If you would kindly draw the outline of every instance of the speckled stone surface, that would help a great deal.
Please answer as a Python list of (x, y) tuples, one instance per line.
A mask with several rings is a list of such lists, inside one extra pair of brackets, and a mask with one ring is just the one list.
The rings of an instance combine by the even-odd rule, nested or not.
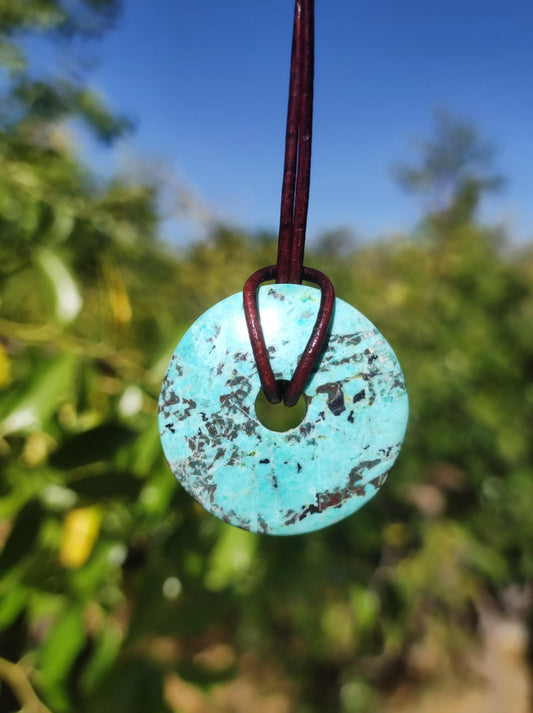
[[(320, 529), (351, 515), (374, 495), (383, 483), (401, 448), (408, 417), (408, 401), (403, 375), (391, 347), (368, 319), (341, 299), (337, 299), (329, 338), (318, 365), (304, 390), (308, 409), (300, 426), (283, 433), (270, 431), (261, 424), (255, 415), (255, 400), (261, 388), (244, 317), (241, 292), (221, 301), (201, 316), (184, 335), (171, 359), (160, 396), (159, 423), (163, 449), (172, 470), (185, 489), (209, 511), (229, 523), (251, 531), (281, 535), (298, 534)], [(314, 324), (320, 301), (320, 291), (312, 287), (286, 284), (261, 286), (258, 299), (264, 334), (276, 378), (289, 380)]]

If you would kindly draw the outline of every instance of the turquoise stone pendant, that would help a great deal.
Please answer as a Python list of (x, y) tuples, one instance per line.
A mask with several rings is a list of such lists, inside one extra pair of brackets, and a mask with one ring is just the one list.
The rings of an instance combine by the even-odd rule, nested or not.
[[(190, 327), (172, 356), (162, 388), (159, 405), (159, 425), (163, 448), (171, 469), (185, 489), (209, 512), (236, 526), (250, 531), (280, 535), (300, 534), (324, 528), (354, 513), (380, 489), (400, 450), (408, 420), (408, 400), (403, 375), (394, 352), (376, 327), (352, 306), (337, 298), (328, 340), (305, 388), (306, 413), (300, 425), (286, 432), (273, 432), (260, 423), (254, 408), (261, 385), (250, 343), (240, 292), (213, 306)], [(299, 284), (278, 284), (259, 287), (258, 302), (265, 340), (276, 379), (289, 380), (307, 342), (320, 305), (320, 290)]]

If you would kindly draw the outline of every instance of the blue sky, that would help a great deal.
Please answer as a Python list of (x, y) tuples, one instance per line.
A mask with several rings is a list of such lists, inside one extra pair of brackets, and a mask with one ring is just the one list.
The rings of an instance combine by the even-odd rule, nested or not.
[[(394, 162), (416, 160), (416, 140), (430, 135), (434, 110), (445, 109), (455, 116), (475, 122), (484, 137), (494, 142), (498, 149), (496, 168), (510, 180), (503, 194), (486, 199), (481, 217), (492, 222), (505, 221), (516, 240), (533, 238), (533, 3), (529, 0), (316, 0), (316, 51), (315, 114), (309, 232), (311, 239), (323, 230), (347, 226), (366, 238), (415, 225), (421, 206), (397, 187), (390, 173)], [(202, 0), (124, 0), (124, 11), (116, 29), (91, 49), (98, 62), (89, 78), (115, 108), (129, 114), (137, 121), (137, 132), (117, 149), (112, 159), (123, 165), (124, 157), (139, 154), (145, 161), (166, 163), (218, 215), (246, 228), (277, 230), (279, 215), (293, 7), (293, 0)], [(185, 242), (194, 233), (168, 225), (168, 235)], [(108, 168), (111, 158), (98, 152), (94, 161)]]

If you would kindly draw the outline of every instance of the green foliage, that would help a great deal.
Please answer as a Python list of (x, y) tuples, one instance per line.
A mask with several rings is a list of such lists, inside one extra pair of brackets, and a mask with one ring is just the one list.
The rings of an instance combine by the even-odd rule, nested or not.
[[(385, 488), (363, 511), (330, 529), (303, 537), (267, 538), (233, 529), (208, 515), (177, 485), (162, 456), (156, 420), (157, 397), (168, 358), (187, 325), (214, 302), (241, 289), (250, 272), (274, 261), (275, 245), (270, 236), (249, 237), (225, 227), (214, 230), (209, 240), (180, 255), (158, 242), (154, 187), (120, 181), (100, 186), (77, 161), (64, 137), (51, 134), (49, 121), (27, 98), (21, 121), (0, 133), (0, 465), (2, 472), (0, 508), (0, 708), (45, 710), (34, 693), (54, 712), (224, 711), (223, 696), (235, 684), (256, 691), (255, 703), (274, 693), (295, 713), (361, 713), (380, 709), (383, 693), (409, 674), (410, 651), (430, 640), (461, 669), (466, 665), (465, 648), (477, 633), (473, 611), (491, 595), (504, 605), (506, 589), (530, 582), (533, 575), (533, 445), (529, 435), (533, 414), (533, 253), (513, 254), (494, 231), (481, 227), (468, 216), (459, 222), (425, 221), (431, 240), (415, 234), (352, 249), (345, 237), (330, 236), (307, 261), (328, 272), (340, 296), (366, 313), (387, 336), (403, 364), (412, 404), (406, 444)], [(0, 3), (0, 24), (7, 39), (16, 31), (49, 27), (71, 32), (66, 3)], [(110, 10), (114, 2), (76, 2), (77, 9)]]
[[(517, 259), (500, 248), (491, 232), (471, 224), (449, 234), (444, 245), (404, 238), (329, 258), (328, 271), (343, 298), (363, 309), (387, 335), (403, 364), (411, 399), (411, 419), (405, 448), (382, 493), (354, 517), (326, 531), (288, 539), (265, 538), (236, 530), (209, 517), (177, 486), (160, 453), (155, 413), (161, 375), (174, 341), (205, 305), (234, 291), (275, 246), (224, 231), (179, 258), (152, 240), (143, 263), (121, 255), (120, 240), (111, 235), (96, 272), (85, 275), (82, 263), (66, 261), (84, 302), (83, 311), (70, 324), (57, 324), (53, 304), (20, 322), (6, 317), (1, 324), (12, 381), (4, 392), (2, 413), (4, 482), (2, 516), (12, 530), (3, 547), (0, 618), (7, 637), (18, 642), (10, 660), (31, 656), (34, 686), (52, 710), (167, 710), (166, 682), (176, 675), (196, 686), (206, 701), (230, 680), (246, 674), (234, 664), (251, 651), (278, 668), (291, 685), (295, 711), (367, 711), (379, 704), (379, 691), (403, 671), (408, 650), (430, 638), (456, 658), (475, 634), (470, 613), (486, 596), (532, 579), (533, 530), (529, 513), (533, 504), (532, 447), (527, 428), (533, 414), (533, 394), (528, 386), (533, 350), (528, 324), (533, 310), (533, 261), (529, 253)], [(103, 303), (115, 299), (109, 289), (108, 265), (127, 274), (122, 287), (130, 305), (129, 320), (117, 321), (114, 309), (102, 310)], [(213, 666), (203, 651), (216, 644), (229, 650), (227, 663)], [(151, 343), (143, 345), (136, 334), (144, 329), (138, 314), (152, 314)], [(143, 294), (151, 290), (153, 303), (143, 306)], [(166, 301), (171, 282), (176, 290), (173, 302)], [(84, 313), (87, 301), (101, 309)], [(10, 280), (25, 280), (23, 271)], [(226, 280), (228, 262), (235, 266)]]
[(72, 2), (65, 0), (2, 0), (0, 4), (0, 27), (3, 35), (11, 37), (30, 32), (54, 32), (69, 35), (80, 33), (84, 35), (102, 32), (109, 27), (116, 17), (119, 7), (117, 0), (76, 0)]
[(4, 69), (7, 81), (2, 84), (0, 111), (0, 134), (8, 131), (10, 147), (23, 152), (36, 147), (54, 149), (53, 135), (59, 123), (80, 118), (100, 140), (109, 143), (131, 129), (131, 122), (124, 117), (114, 115), (105, 105), (99, 96), (84, 85), (83, 80), (51, 75), (29, 61), (21, 40), (33, 36), (56, 38), (60, 36), (68, 38), (97, 36), (111, 26), (119, 10), (119, 0), (78, 0), (71, 2), (64, 0), (0, 0), (0, 69)]
[(116, 117), (107, 110), (99, 96), (93, 91), (78, 87), (65, 79), (56, 80), (52, 83), (48, 80), (34, 80), (28, 77), (24, 77), (15, 82), (8, 100), (4, 103), (4, 126), (10, 130), (21, 124), (26, 131), (35, 130), (36, 124), (42, 131), (43, 125), (55, 123), (65, 119), (76, 117), (84, 121), (93, 131), (99, 139), (109, 144), (132, 128), (131, 122), (122, 116)]

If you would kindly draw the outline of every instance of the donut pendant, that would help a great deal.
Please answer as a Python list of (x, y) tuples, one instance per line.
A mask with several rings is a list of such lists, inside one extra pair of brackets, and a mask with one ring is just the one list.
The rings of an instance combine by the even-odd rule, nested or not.
[[(397, 457), (404, 438), (408, 416), (408, 400), (403, 374), (393, 350), (375, 326), (356, 309), (337, 297), (328, 339), (303, 392), (307, 410), (301, 423), (287, 432), (270, 431), (257, 418), (255, 406), (261, 387), (245, 319), (242, 292), (221, 301), (201, 316), (182, 337), (169, 363), (159, 401), (159, 426), (164, 453), (175, 476), (187, 491), (209, 512), (233, 525), (250, 531), (278, 535), (302, 534), (329, 526), (352, 514), (373, 497), (384, 482)], [(289, 380), (304, 349), (320, 305), (320, 291), (313, 287), (297, 284), (262, 285), (257, 292), (263, 333), (276, 379)]]

